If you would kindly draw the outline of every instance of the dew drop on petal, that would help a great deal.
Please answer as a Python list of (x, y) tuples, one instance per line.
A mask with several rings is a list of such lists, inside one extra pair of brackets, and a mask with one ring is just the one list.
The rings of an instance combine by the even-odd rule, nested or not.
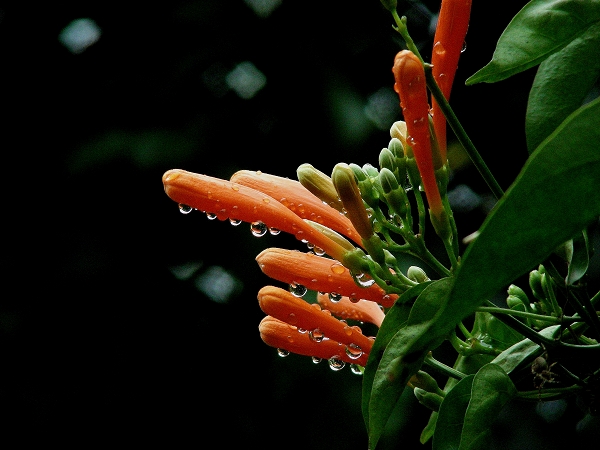
[(289, 351), (284, 349), (278, 348), (277, 350), (278, 356), (283, 357), (287, 357), (290, 353)]
[(317, 364), (321, 362), (322, 360), (322, 358), (317, 357), (313, 356), (312, 358), (312, 362), (315, 364)]
[(257, 237), (261, 237), (265, 235), (267, 233), (268, 229), (268, 228), (264, 223), (260, 221), (256, 221), (256, 222), (251, 223), (251, 231), (253, 235)]
[(218, 216), (214, 213), (206, 213), (207, 218), (210, 220), (215, 220), (217, 217)]
[(313, 342), (317, 342), (318, 343), (322, 342), (325, 338), (324, 334), (317, 328), (317, 329), (310, 331), (309, 332), (309, 337)]
[(179, 203), (178, 206), (180, 213), (185, 214), (189, 214), (194, 208), (191, 207), (191, 206), (181, 203)]
[(347, 346), (346, 347), (346, 352), (347, 356), (351, 359), (356, 359), (360, 358), (363, 354), (363, 352), (361, 348), (357, 345), (353, 343), (352, 343)]
[(304, 286), (300, 284), (296, 283), (293, 283), (289, 285), (289, 292), (293, 294), (294, 296), (302, 298), (307, 292), (309, 290)]
[(230, 218), (229, 220), (231, 225), (236, 226), (240, 225), (242, 222), (242, 220), (236, 219), (234, 219)]
[(295, 314), (294, 313), (290, 313), (288, 316), (287, 323), (291, 325), (295, 326), (296, 323), (297, 325), (297, 318)]
[(344, 273), (345, 269), (345, 268), (341, 263), (337, 262), (333, 264), (332, 264), (330, 268), (332, 272), (339, 275)]
[(342, 298), (342, 295), (334, 292), (332, 292), (328, 294), (329, 300), (334, 303), (335, 303), (339, 302)]
[(331, 370), (336, 371), (338, 371), (344, 368), (346, 363), (340, 359), (336, 357), (331, 357), (328, 361), (329, 366)]
[(271, 227), (270, 226), (269, 231), (270, 234), (275, 236), (280, 234), (281, 232), (282, 231), (277, 228), (273, 227)]

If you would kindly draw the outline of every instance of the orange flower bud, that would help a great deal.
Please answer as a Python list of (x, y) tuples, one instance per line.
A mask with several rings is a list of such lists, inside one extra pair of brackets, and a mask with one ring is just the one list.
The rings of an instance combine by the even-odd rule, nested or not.
[(344, 320), (353, 320), (370, 323), (380, 327), (385, 315), (381, 308), (377, 303), (367, 300), (352, 301), (348, 296), (342, 296), (334, 301), (329, 294), (317, 293), (317, 300), (321, 307), (330, 311), (337, 317)]
[(266, 316), (261, 321), (259, 325), (259, 330), (261, 338), (266, 344), (274, 348), (286, 350), (292, 353), (319, 358), (327, 360), (333, 358), (338, 359), (351, 364), (357, 364), (364, 367), (368, 359), (368, 353), (362, 352), (358, 352), (355, 356), (361, 354), (358, 358), (350, 357), (346, 352), (346, 346), (332, 339), (326, 339), (320, 340), (312, 338), (307, 332), (300, 332), (297, 327), (277, 319), (271, 316)]
[(261, 221), (269, 228), (275, 228), (293, 235), (299, 240), (304, 240), (322, 249), (329, 255), (337, 259), (343, 260), (344, 256), (348, 251), (315, 228), (271, 196), (252, 188), (225, 180), (182, 170), (174, 169), (166, 172), (163, 176), (163, 183), (166, 194), (173, 200), (199, 210), (216, 214), (218, 220), (234, 219), (250, 223)]
[(314, 330), (328, 338), (364, 353), (369, 353), (374, 341), (363, 334), (361, 328), (354, 326), (350, 326), (346, 323), (332, 316), (330, 312), (322, 309), (318, 304), (311, 304), (295, 296), (286, 290), (272, 286), (265, 286), (258, 293), (259, 306), (264, 313), (275, 318), (309, 332), (315, 337)]
[[(460, 55), (463, 49), (469, 22), (472, 0), (442, 0), (435, 33), (431, 62), (433, 66), (432, 73), (445, 98), (449, 100), (450, 94)], [(446, 120), (437, 102), (432, 98), (432, 106), (433, 124), (443, 165), (446, 161)]]
[(429, 128), (429, 109), (425, 75), (423, 65), (417, 56), (409, 50), (403, 50), (396, 55), (393, 68), (395, 79), (394, 89), (399, 95), (402, 110), (407, 129), (406, 142), (411, 147), (418, 167), (430, 210), (440, 221), (444, 209), (435, 174)]
[(373, 284), (368, 287), (361, 287), (355, 282), (348, 269), (339, 262), (335, 260), (300, 251), (277, 248), (266, 248), (255, 259), (264, 273), (271, 278), (289, 284), (300, 284), (310, 290), (337, 294), (356, 299), (363, 299), (378, 303), (385, 307), (390, 307), (399, 296), (395, 294), (387, 294), (379, 285)]
[(230, 181), (253, 188), (273, 197), (300, 217), (326, 226), (353, 240), (356, 244), (361, 245), (361, 238), (349, 219), (338, 211), (325, 204), (298, 181), (265, 173), (258, 171), (240, 170), (231, 177)]

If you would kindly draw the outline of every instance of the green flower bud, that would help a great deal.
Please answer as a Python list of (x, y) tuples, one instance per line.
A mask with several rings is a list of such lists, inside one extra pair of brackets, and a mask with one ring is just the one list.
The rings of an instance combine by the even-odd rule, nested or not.
[(348, 164), (343, 163), (339, 163), (334, 166), (331, 178), (348, 217), (363, 240), (368, 239), (373, 235), (373, 228), (360, 192), (353, 170)]
[(393, 173), (388, 168), (383, 168), (380, 172), (378, 179), (382, 189), (383, 195), (386, 201), (390, 214), (396, 214), (402, 218), (406, 217), (407, 212), (410, 206), (408, 198), (403, 187), (399, 185), (398, 181)]
[(326, 204), (341, 212), (343, 211), (343, 206), (331, 179), (329, 176), (313, 167), (311, 164), (306, 163), (299, 166), (297, 170), (297, 177), (300, 183), (314, 195)]
[(422, 283), (430, 280), (425, 271), (421, 268), (417, 266), (410, 266), (407, 271), (407, 278), (418, 283)]
[(424, 390), (420, 388), (414, 388), (413, 392), (420, 403), (433, 411), (438, 411), (444, 398), (441, 396)]
[(537, 270), (532, 270), (529, 275), (529, 285), (533, 294), (535, 298), (541, 301), (545, 300), (545, 293), (542, 284), (542, 278), (546, 275)]
[(513, 297), (517, 299), (525, 305), (527, 306), (531, 303), (527, 295), (523, 289), (518, 286), (514, 284), (512, 284), (508, 287), (507, 292), (509, 296), (509, 297)]
[(403, 159), (405, 155), (404, 154), (404, 148), (402, 143), (400, 139), (394, 137), (390, 141), (388, 145), (388, 148), (396, 158)]
[(428, 373), (422, 370), (419, 370), (410, 378), (409, 383), (415, 388), (419, 388), (427, 392), (434, 393), (440, 396), (445, 396), (445, 392), (439, 387), (437, 381)]
[(383, 148), (380, 152), (379, 157), (379, 163), (380, 169), (386, 168), (393, 172), (397, 170), (396, 159), (393, 153), (387, 148)]
[(374, 178), (378, 176), (379, 172), (378, 172), (377, 168), (376, 168), (370, 164), (366, 163), (368, 164), (363, 165), (363, 171), (369, 176)]

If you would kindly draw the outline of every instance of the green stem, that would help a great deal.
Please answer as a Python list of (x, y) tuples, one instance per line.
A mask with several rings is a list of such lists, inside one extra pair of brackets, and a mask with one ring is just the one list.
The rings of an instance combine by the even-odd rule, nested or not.
[(456, 370), (437, 360), (429, 353), (425, 358), (424, 363), (433, 368), (439, 372), (449, 377), (454, 378), (459, 380), (464, 378), (466, 375), (461, 372)]
[(567, 316), (557, 317), (538, 314), (498, 307), (479, 307), (475, 310), (478, 312), (483, 312), (503, 314), (528, 319), (547, 322), (552, 324), (569, 323), (581, 322), (581, 317)]
[(500, 199), (504, 193), (502, 189), (487, 166), (457, 118), (433, 77), (431, 66), (425, 63), (425, 71), (428, 87), (435, 99), (438, 103), (448, 123), (471, 160), (496, 198)]

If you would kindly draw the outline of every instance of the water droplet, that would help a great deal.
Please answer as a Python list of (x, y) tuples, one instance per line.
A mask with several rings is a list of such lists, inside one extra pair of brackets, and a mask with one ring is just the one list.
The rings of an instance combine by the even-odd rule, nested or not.
[(353, 374), (358, 375), (363, 375), (363, 368), (359, 365), (354, 363), (350, 365), (350, 369)]
[(357, 345), (352, 343), (347, 346), (346, 347), (346, 353), (348, 357), (352, 359), (356, 359), (360, 358), (363, 354), (363, 352), (361, 348)]
[(270, 227), (269, 229), (269, 233), (274, 236), (280, 234), (281, 230), (278, 229), (274, 227)]
[(335, 357), (331, 357), (328, 361), (329, 367), (334, 371), (338, 371), (344, 368), (346, 363), (340, 359), (334, 356)]
[(339, 302), (342, 298), (342, 295), (334, 292), (332, 292), (328, 294), (329, 300), (334, 303), (335, 303)]
[(185, 204), (179, 203), (179, 205), (178, 205), (180, 213), (184, 214), (188, 214), (195, 208), (193, 208), (190, 206)]
[(289, 351), (284, 349), (279, 348), (278, 347), (277, 352), (280, 357), (287, 357), (290, 353)]
[(240, 225), (242, 222), (242, 220), (236, 219), (234, 219), (230, 218), (229, 220), (231, 225), (236, 226)]
[(318, 329), (313, 330), (309, 332), (309, 338), (313, 341), (318, 343), (323, 341), (325, 338), (324, 334), (317, 328)]
[(464, 53), (462, 52), (466, 51), (467, 45), (466, 41), (464, 41), (461, 49), (461, 53)]
[(441, 42), (439, 42), (439, 41), (435, 43), (433, 47), (433, 51), (438, 55), (443, 55), (447, 52), (446, 51), (444, 47)]
[(337, 262), (333, 264), (332, 264), (330, 268), (332, 272), (339, 275), (344, 273), (345, 269), (345, 268), (341, 263)]
[(257, 237), (261, 237), (265, 235), (268, 231), (268, 227), (262, 222), (259, 221), (251, 223), (251, 231), (253, 235)]
[(217, 217), (218, 216), (214, 213), (206, 213), (207, 218), (210, 220), (215, 220)]
[(313, 356), (312, 358), (312, 362), (315, 364), (317, 364), (321, 362), (322, 360), (322, 358), (317, 357)]
[(374, 284), (375, 282), (375, 280), (368, 276), (364, 275), (363, 276), (359, 278), (357, 276), (359, 284), (359, 285), (366, 288)]
[(297, 318), (295, 314), (294, 313), (290, 313), (288, 316), (287, 323), (288, 323), (295, 326), (297, 323)]
[(313, 249), (314, 253), (319, 256), (323, 256), (326, 252), (322, 249), (320, 247), (314, 246)]
[(298, 297), (302, 297), (307, 293), (308, 289), (304, 286), (300, 284), (296, 283), (293, 283), (289, 285), (289, 292), (291, 292), (294, 296)]

